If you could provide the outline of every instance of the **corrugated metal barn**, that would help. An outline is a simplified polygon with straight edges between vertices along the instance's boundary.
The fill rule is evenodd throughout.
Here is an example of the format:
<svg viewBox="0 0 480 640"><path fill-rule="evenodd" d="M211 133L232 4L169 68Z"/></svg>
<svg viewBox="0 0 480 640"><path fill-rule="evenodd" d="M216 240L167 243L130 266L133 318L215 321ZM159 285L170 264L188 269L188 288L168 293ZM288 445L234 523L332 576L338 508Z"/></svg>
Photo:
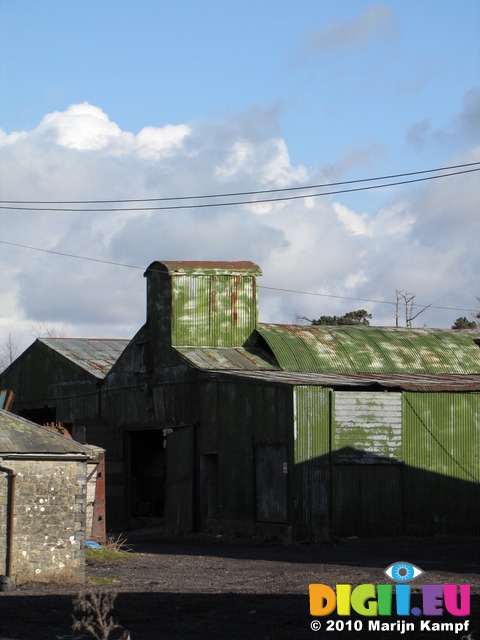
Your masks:
<svg viewBox="0 0 480 640"><path fill-rule="evenodd" d="M212 529L296 540L318 540L333 536L429 535L439 533L480 535L480 333L367 327L319 327L261 324L258 320L258 266L248 262L154 262L147 270L147 320L98 385L98 410L89 422L73 417L73 429L83 426L87 441L107 449L107 524L116 529L162 521L166 530Z"/></svg>

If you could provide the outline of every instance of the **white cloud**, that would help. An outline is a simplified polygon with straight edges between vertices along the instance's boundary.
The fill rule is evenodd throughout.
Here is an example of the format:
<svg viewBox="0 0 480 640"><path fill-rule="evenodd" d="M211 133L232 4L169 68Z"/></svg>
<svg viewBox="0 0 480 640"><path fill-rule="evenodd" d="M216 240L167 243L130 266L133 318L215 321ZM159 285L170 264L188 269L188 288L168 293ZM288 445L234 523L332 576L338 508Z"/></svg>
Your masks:
<svg viewBox="0 0 480 640"><path fill-rule="evenodd" d="M133 138L132 134L121 131L117 124L110 121L107 115L99 108L86 103L69 106L65 112L55 112L44 117L37 129L37 133L51 136L58 145L69 149L86 150L99 150L121 141L130 142Z"/></svg>
<svg viewBox="0 0 480 640"><path fill-rule="evenodd" d="M330 50L341 49L348 49L354 47L363 47L374 38L392 38L396 33L399 27L399 18L387 4L377 4L371 6L352 20L322 24L308 33L306 39L307 49L312 53L318 53Z"/></svg>
<svg viewBox="0 0 480 640"><path fill-rule="evenodd" d="M190 134L191 130L189 126L184 124L180 125L166 125L162 128L146 127L141 130L136 136L136 140L139 147L139 152L142 157L158 159L163 155L171 155L183 146L185 138Z"/></svg>
<svg viewBox="0 0 480 640"><path fill-rule="evenodd" d="M358 214L337 202L333 202L332 208L337 217L347 231L354 235L362 235L371 238L391 235L406 234L411 228L415 222L415 218L408 210L408 206L404 203L398 203L392 206L380 209L374 217L370 217L368 213Z"/></svg>
<svg viewBox="0 0 480 640"><path fill-rule="evenodd" d="M80 212L0 211L1 240L141 267L137 269L115 267L2 245L0 295L1 306L0 327L15 323L15 334L31 342L33 324L61 325L69 335L103 337L132 336L145 319L145 284L141 270L155 259L251 259L264 270L260 285L337 296L393 300L396 288L415 292L419 302L451 306L475 305L478 288L480 222L478 218L478 181L470 175L428 182L413 189L388 190L380 206L347 207L339 195L334 203L326 198L301 199L274 204L162 211ZM272 114L255 109L208 122L146 127L137 135L122 130L99 108L84 103L46 116L34 131L0 136L0 167L2 199L41 200L83 200L169 197L281 188L322 182L331 173L333 164L313 170L291 164L285 141L278 134ZM375 323L391 323L394 315L388 306L317 296L260 289L260 313L262 321L293 322L297 314L313 318L363 307L373 314ZM423 316L431 325L449 326L462 313L431 311ZM479 148L452 159L452 164L476 160Z"/></svg>

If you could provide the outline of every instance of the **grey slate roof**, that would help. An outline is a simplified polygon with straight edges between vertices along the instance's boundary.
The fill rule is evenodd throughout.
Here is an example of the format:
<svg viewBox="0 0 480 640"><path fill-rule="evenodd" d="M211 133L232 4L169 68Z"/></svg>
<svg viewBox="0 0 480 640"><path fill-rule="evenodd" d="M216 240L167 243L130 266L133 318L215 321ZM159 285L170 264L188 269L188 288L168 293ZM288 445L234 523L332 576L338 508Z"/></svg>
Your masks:
<svg viewBox="0 0 480 640"><path fill-rule="evenodd" d="M91 457L92 453L90 448L53 431L4 410L0 410L0 457L5 458L26 456L30 457L51 455L60 456Z"/></svg>
<svg viewBox="0 0 480 640"><path fill-rule="evenodd" d="M39 338L38 341L52 349L93 375L98 378L103 379L115 363L131 340L123 339L101 339L79 338L75 339L67 338Z"/></svg>

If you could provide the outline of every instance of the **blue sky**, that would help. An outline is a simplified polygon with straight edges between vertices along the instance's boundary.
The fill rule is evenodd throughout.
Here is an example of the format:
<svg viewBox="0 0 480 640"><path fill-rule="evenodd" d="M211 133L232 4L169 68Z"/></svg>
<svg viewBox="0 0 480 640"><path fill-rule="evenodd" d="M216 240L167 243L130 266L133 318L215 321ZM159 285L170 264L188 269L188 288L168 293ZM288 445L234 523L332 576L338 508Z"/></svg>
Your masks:
<svg viewBox="0 0 480 640"><path fill-rule="evenodd" d="M88 0L78 3L55 0L0 0L0 198L6 200L75 200L177 196L276 188L350 180L480 161L480 3L476 0L406 0L386 2L310 0L218 1ZM479 260L478 239L479 173L414 185L259 207L227 207L199 212L125 212L109 214L1 211L2 239L14 243L144 266L155 259L252 259L263 267L265 285L333 295L391 301L397 288L416 292L420 303L459 308L477 308ZM0 328L14 327L28 341L28 327L56 323L70 334L131 335L143 320L144 283L137 274L3 245L0 260L10 277L0 290ZM298 314L313 317L367 306L377 324L392 324L390 307L337 299L279 295L265 289L260 309L263 320L289 322ZM430 326L447 326L466 312L431 310L420 318ZM128 286L138 305L123 303L122 287ZM96 300L106 300L100 279L108 291L106 308L100 310Z"/></svg>

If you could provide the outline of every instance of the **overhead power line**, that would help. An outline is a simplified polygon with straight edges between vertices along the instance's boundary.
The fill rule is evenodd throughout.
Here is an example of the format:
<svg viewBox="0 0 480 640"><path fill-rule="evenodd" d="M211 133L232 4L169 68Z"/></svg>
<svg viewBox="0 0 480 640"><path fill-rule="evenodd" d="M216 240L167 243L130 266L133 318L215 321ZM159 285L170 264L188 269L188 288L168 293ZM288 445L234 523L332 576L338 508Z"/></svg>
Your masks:
<svg viewBox="0 0 480 640"><path fill-rule="evenodd" d="M56 206L40 207L39 204L49 204L53 205L64 204L60 201L51 201L50 203L38 201L0 201L0 209L9 210L59 212L99 212L160 211L186 209L196 209L282 202L295 200L371 190L421 182L450 177L480 171L480 162L441 169L436 169L397 175L398 177L415 175L466 166L476 166L476 168L467 169L434 175L408 179L380 184L314 193L304 193L300 195L283 196L276 198L264 198L245 200L155 206L93 207L60 207ZM379 178L371 178L340 183L334 183L312 186L294 187L277 190L270 190L232 194L224 194L200 196L185 196L160 199L137 200L76 201L64 202L68 204L89 204L134 203L160 201L177 201L207 198L221 198L244 195L255 195L280 191L287 191L310 190L314 188L327 188L336 185L385 180L396 176ZM35 202L35 206L18 206L22 204L32 204Z"/></svg>
<svg viewBox="0 0 480 640"><path fill-rule="evenodd" d="M200 195L182 196L173 196L157 198L132 199L72 200L68 201L54 200L47 201L29 200L0 200L1 204L110 204L175 201L199 199L205 199L225 197L235 197L251 195L258 195L270 193L276 193L334 187L376 181L374 182L424 174L476 166L480 165L480 162L473 162L433 169L411 172L338 182L289 187L261 190Z"/></svg>
<svg viewBox="0 0 480 640"><path fill-rule="evenodd" d="M70 258L99 263L107 265L140 270L146 272L149 268L122 263L62 252L1 240L1 244L45 253ZM361 302L368 302L378 304L386 304L395 306L397 302L347 296L336 295L274 287L263 285L258 285L259 288L278 292L321 297ZM476 313L475 309L428 305L431 309L455 311L460 311ZM423 307L426 305L418 304L413 304L413 307Z"/></svg>

